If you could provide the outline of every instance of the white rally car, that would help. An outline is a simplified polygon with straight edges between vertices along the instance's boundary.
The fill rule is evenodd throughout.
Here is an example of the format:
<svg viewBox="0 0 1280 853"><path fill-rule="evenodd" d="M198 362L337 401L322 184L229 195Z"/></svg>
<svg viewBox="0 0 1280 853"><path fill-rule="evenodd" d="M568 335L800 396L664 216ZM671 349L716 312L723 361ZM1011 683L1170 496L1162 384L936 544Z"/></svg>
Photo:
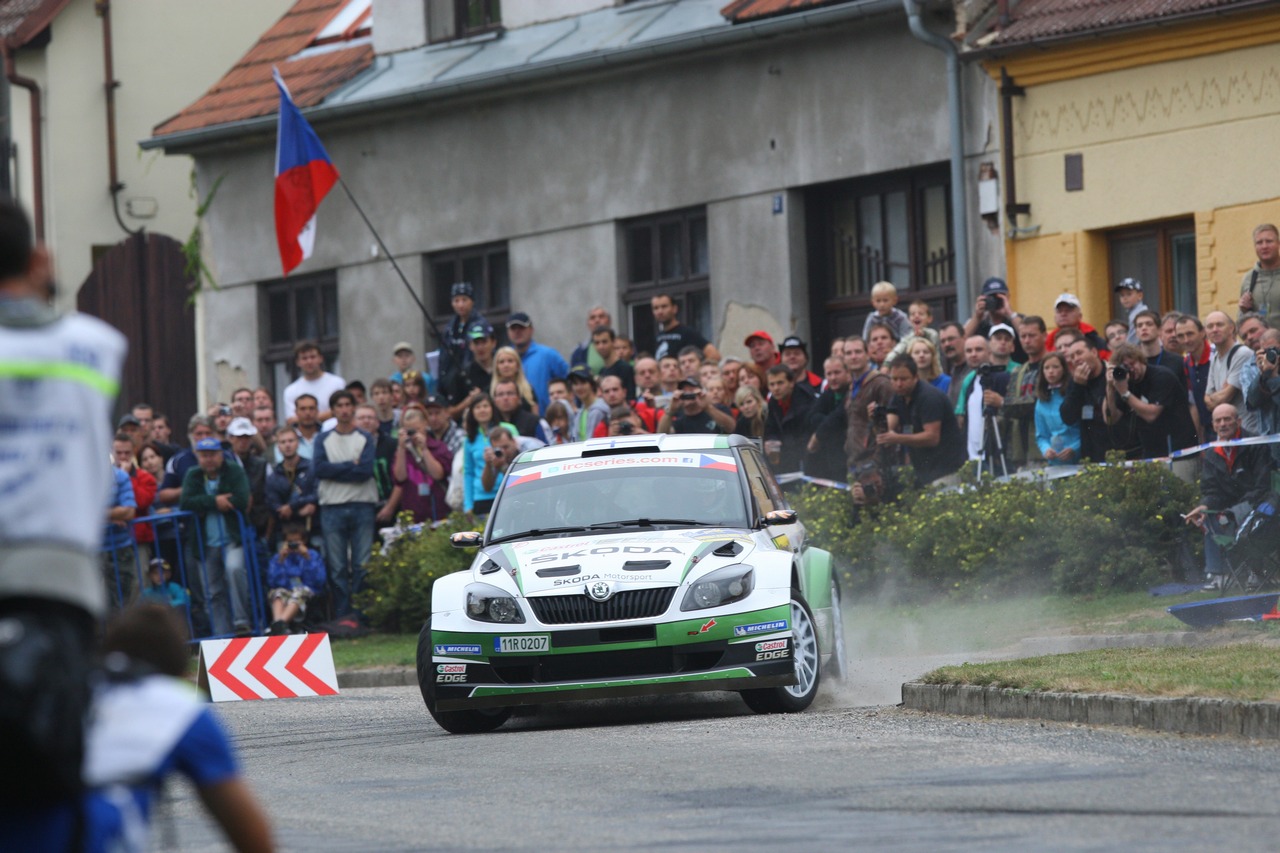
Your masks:
<svg viewBox="0 0 1280 853"><path fill-rule="evenodd" d="M813 701L823 674L841 678L846 668L839 588L829 552L806 547L804 527L789 508L757 446L741 436L634 435L545 448L521 454L510 466L484 531L453 534L454 545L480 548L470 569L437 579L432 591L432 613L421 632L417 654L418 682L429 713L445 730L457 733L488 731L503 724L512 706L650 693L734 690L757 712L800 712Z"/></svg>

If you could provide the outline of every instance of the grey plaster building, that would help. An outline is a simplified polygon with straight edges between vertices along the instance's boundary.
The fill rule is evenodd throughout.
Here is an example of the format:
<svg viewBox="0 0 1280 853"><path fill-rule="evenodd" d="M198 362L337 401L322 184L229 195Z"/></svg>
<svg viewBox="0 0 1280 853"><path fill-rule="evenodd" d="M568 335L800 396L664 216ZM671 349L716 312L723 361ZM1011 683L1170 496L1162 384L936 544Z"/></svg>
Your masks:
<svg viewBox="0 0 1280 853"><path fill-rule="evenodd" d="M993 84L978 67L958 68L964 97L950 108L946 54L912 35L902 1L682 0L381 0L301 0L205 97L165 123L143 145L194 155L201 194L213 196L202 222L206 259L219 288L202 292L199 315L206 397L227 397L231 382L263 382L279 390L289 380L291 343L316 336L347 378L371 379L390 372L390 343L404 338L434 348L426 323L346 196L338 189L321 206L314 256L282 279L271 215L276 102L269 69L277 64L339 170L429 309L444 325L453 280L473 281L482 311L496 324L515 310L532 314L538 339L566 353L585 337L586 309L600 302L643 350L653 330L648 299L659 291L675 295L683 318L730 354L743 353L746 332L799 333L819 355L831 337L861 331L872 283L886 278L899 286L903 299L926 298L937 322L956 313L957 284L1002 272L1002 237L979 218L977 183L981 164L997 161ZM952 199L952 116L962 128L962 217ZM949 3L929 3L918 22L939 35L954 26ZM969 221L957 246L957 222Z"/></svg>

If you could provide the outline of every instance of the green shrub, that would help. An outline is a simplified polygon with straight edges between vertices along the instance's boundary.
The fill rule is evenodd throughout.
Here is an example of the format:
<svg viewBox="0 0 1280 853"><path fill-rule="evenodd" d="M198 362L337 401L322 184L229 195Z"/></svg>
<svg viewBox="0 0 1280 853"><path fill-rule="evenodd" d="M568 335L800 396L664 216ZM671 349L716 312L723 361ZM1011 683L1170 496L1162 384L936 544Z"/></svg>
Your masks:
<svg viewBox="0 0 1280 853"><path fill-rule="evenodd" d="M1077 476L1050 481L1040 479L976 482L959 489L906 494L896 502L866 512L852 527L848 492L810 486L800 491L795 503L815 545L832 551L851 588L877 590L904 597L945 592L961 596L1007 595L1014 591L1092 594L1139 589L1168 578L1187 539L1179 513L1196 504L1196 489L1173 475L1164 464L1140 464L1132 467L1088 466Z"/></svg>
<svg viewBox="0 0 1280 853"><path fill-rule="evenodd" d="M459 515L455 514L434 530L427 528L403 535L386 548L377 548L366 566L366 588L355 597L355 603L375 630L389 632L417 632L431 611L431 588L437 578L468 567L474 556L474 550L453 548L448 537L454 532L473 528ZM405 527L411 522L408 516L401 516L400 523Z"/></svg>

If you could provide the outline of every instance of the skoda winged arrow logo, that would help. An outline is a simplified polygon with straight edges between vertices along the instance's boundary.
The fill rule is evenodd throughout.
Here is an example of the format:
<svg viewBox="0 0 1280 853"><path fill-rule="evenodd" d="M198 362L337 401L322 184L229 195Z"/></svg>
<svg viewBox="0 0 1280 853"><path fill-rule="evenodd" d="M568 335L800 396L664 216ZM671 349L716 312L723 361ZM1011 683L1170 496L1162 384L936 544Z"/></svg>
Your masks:
<svg viewBox="0 0 1280 853"><path fill-rule="evenodd" d="M610 584L605 581L597 581L586 586L585 590L587 594L593 601L600 602L605 602L612 596L612 590Z"/></svg>

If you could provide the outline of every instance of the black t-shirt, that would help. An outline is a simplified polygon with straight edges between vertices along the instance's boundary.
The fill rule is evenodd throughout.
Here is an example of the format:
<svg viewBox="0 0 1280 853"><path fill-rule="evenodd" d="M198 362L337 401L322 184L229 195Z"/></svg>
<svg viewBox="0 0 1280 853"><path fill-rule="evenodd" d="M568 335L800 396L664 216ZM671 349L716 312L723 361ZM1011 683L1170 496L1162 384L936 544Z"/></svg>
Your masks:
<svg viewBox="0 0 1280 853"><path fill-rule="evenodd" d="M680 434L720 434L724 432L707 411L695 415L682 414L672 419L672 426L675 433Z"/></svg>
<svg viewBox="0 0 1280 853"><path fill-rule="evenodd" d="M621 380L629 401L635 399L635 376L633 367L622 359L618 359L613 365L603 367L599 373L599 379L608 376L616 376Z"/></svg>
<svg viewBox="0 0 1280 853"><path fill-rule="evenodd" d="M922 433L926 424L941 422L940 442L934 447L906 447L918 482L924 485L956 471L962 466L967 455L965 438L960 429L947 395L925 381L918 381L909 402L899 395L894 395L888 405L889 411L898 414L900 421L899 432L914 434Z"/></svg>
<svg viewBox="0 0 1280 853"><path fill-rule="evenodd" d="M492 373L484 369L474 359L464 369L451 371L447 376L442 377L440 390L450 405L456 405L466 398L473 388L478 388L485 393L489 394L492 377Z"/></svg>
<svg viewBox="0 0 1280 853"><path fill-rule="evenodd" d="M707 346L708 342L699 332L690 327L678 323L669 330L658 330L655 335L654 359L660 359L666 356L677 357L680 351L687 346L695 346L701 351Z"/></svg>
<svg viewBox="0 0 1280 853"><path fill-rule="evenodd" d="M1149 423L1139 417L1135 421L1144 459L1168 456L1170 451L1192 446L1198 442L1190 412L1186 385L1173 372L1161 366L1149 363L1142 381L1129 380L1128 388L1132 395L1140 397L1149 403L1162 406L1161 413L1154 422ZM1130 411L1126 400L1118 400L1120 411Z"/></svg>

